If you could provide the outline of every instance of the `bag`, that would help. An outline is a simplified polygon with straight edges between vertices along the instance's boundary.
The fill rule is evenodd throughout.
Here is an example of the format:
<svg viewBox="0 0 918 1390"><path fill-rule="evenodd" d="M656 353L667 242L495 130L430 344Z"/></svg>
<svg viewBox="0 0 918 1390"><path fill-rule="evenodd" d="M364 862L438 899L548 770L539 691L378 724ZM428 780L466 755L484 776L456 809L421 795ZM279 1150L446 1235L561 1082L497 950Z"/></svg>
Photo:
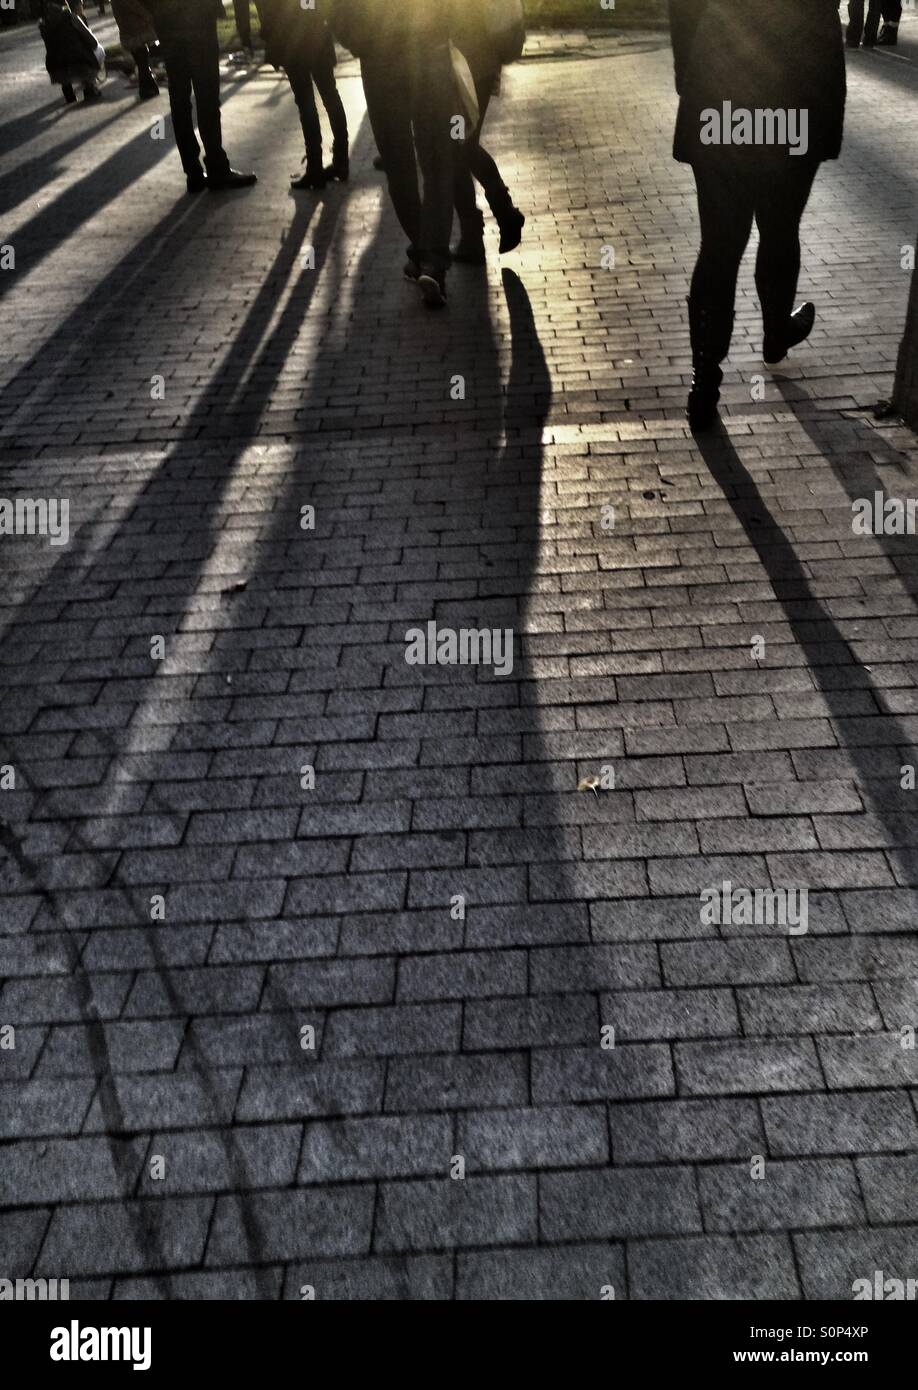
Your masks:
<svg viewBox="0 0 918 1390"><path fill-rule="evenodd" d="M466 122L466 134L469 135L478 128L480 117L480 109L474 80L468 61L459 49L451 41L450 46L450 54L459 103L459 109Z"/></svg>
<svg viewBox="0 0 918 1390"><path fill-rule="evenodd" d="M488 28L495 52L502 64L515 62L522 56L526 39L526 26L522 0L489 0L487 18Z"/></svg>

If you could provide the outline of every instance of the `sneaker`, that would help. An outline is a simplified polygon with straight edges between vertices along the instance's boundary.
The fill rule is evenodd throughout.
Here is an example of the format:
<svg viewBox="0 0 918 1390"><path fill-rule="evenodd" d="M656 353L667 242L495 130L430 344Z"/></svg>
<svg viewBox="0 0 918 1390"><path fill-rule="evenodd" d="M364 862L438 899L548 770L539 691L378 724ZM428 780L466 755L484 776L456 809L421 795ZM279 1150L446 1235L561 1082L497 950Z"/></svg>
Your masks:
<svg viewBox="0 0 918 1390"><path fill-rule="evenodd" d="M439 309L445 307L447 301L446 296L445 277L432 271L425 271L421 269L418 279L418 283L425 306L431 309Z"/></svg>

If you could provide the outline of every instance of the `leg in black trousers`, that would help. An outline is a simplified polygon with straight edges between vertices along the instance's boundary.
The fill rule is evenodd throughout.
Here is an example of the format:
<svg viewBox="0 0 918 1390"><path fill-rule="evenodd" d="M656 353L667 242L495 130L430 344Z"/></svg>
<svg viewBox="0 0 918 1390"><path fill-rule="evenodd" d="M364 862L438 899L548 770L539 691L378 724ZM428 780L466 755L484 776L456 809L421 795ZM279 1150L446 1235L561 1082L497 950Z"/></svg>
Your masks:
<svg viewBox="0 0 918 1390"><path fill-rule="evenodd" d="M514 205L510 191L504 183L495 160L481 144L482 130L499 75L499 68L474 75L480 115L477 127L456 153L455 204L460 223L460 240L452 255L455 260L478 264L485 262L483 217L477 205L474 180L480 184L501 231L501 253L519 246L525 217Z"/></svg>
<svg viewBox="0 0 918 1390"><path fill-rule="evenodd" d="M335 74L335 53L334 42L329 33L328 41L313 71L313 79L327 113L332 133L332 163L328 172L330 176L345 181L349 173L349 135L346 112L337 85Z"/></svg>
<svg viewBox="0 0 918 1390"><path fill-rule="evenodd" d="M244 50L252 51L251 15L249 0L233 0L234 18L237 33Z"/></svg>
<svg viewBox="0 0 918 1390"><path fill-rule="evenodd" d="M379 152L384 162L391 200L401 225L409 239L408 256L412 278L433 279L442 289L449 260L449 239L452 221L455 173L451 123L455 102L455 87L448 43L425 44L419 52L406 55L379 53L363 56L362 73L369 117ZM423 180L423 196L418 181L418 167Z"/></svg>
<svg viewBox="0 0 918 1390"><path fill-rule="evenodd" d="M368 54L362 59L361 70L369 117L377 147L384 162L390 196L398 220L409 241L407 254L410 262L420 265L420 233L421 201L411 120L411 105L406 72L388 61L386 55Z"/></svg>
<svg viewBox="0 0 918 1390"><path fill-rule="evenodd" d="M330 178L347 179L349 171L349 138L346 114L336 85L334 44L329 34L329 41L312 67L307 60L293 56L288 60L286 71L298 108L305 141L307 164L306 171L302 178L295 181L294 187L311 188L320 187ZM327 111L333 134L333 162L328 170L323 170L321 124L315 98L314 83Z"/></svg>
<svg viewBox="0 0 918 1390"><path fill-rule="evenodd" d="M867 12L865 21L865 0L848 0L848 15L847 42L849 46L856 47L861 43L862 38L865 46L872 46L876 43L881 15L883 0L866 0L866 8Z"/></svg>
<svg viewBox="0 0 918 1390"><path fill-rule="evenodd" d="M903 9L902 0L883 0L882 9L883 26L879 35L878 42L882 45L892 46L897 44L899 26Z"/></svg>
<svg viewBox="0 0 918 1390"><path fill-rule="evenodd" d="M175 25L160 21L158 31L168 74L170 103L176 140L190 192L204 186L192 106L192 92L196 108L198 129L204 149L208 184L214 188L246 186L255 182L255 175L236 175L232 170L222 142L220 94L219 47L215 19L182 17Z"/></svg>

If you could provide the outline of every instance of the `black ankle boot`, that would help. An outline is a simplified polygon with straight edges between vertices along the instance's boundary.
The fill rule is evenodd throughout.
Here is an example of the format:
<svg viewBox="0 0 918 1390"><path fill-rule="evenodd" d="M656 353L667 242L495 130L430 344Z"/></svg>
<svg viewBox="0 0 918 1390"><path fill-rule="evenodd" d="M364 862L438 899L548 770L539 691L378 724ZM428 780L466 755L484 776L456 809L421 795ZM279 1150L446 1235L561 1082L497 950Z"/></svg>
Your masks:
<svg viewBox="0 0 918 1390"><path fill-rule="evenodd" d="M334 152L331 164L326 167L324 171L327 182L348 182L350 170L348 153L342 154Z"/></svg>
<svg viewBox="0 0 918 1390"><path fill-rule="evenodd" d="M499 254L505 254L519 246L522 238L522 231L526 220L524 214L515 207L509 190L503 183L496 187L485 190L485 195L501 232Z"/></svg>
<svg viewBox="0 0 918 1390"><path fill-rule="evenodd" d="M308 190L319 190L325 187L328 181L327 171L321 167L308 166L302 176L291 180L291 187L295 190L301 191Z"/></svg>
<svg viewBox="0 0 918 1390"><path fill-rule="evenodd" d="M814 303L804 302L783 322L772 322L765 306L763 304L763 315L765 322L763 349L763 359L768 366L780 363L787 355L790 350L807 339L812 331L815 321L816 312Z"/></svg>
<svg viewBox="0 0 918 1390"><path fill-rule="evenodd" d="M899 27L898 22L885 22L878 36L877 43L884 46L893 46L897 45Z"/></svg>
<svg viewBox="0 0 918 1390"><path fill-rule="evenodd" d="M727 354L732 333L733 319L732 311L690 297L688 301L693 367L692 385L688 399L686 414L692 432L703 431L711 427L717 418L717 408L723 376L720 365Z"/></svg>

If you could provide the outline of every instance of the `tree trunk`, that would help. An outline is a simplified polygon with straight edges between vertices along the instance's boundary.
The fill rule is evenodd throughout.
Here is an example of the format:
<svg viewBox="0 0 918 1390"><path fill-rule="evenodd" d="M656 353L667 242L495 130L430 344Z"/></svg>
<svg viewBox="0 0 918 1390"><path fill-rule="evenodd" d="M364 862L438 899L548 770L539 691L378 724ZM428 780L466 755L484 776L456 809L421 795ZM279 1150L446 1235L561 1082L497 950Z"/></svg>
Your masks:
<svg viewBox="0 0 918 1390"><path fill-rule="evenodd" d="M912 427L918 429L918 271L912 273L911 290L904 337L901 345L898 362L894 399L895 408Z"/></svg>

